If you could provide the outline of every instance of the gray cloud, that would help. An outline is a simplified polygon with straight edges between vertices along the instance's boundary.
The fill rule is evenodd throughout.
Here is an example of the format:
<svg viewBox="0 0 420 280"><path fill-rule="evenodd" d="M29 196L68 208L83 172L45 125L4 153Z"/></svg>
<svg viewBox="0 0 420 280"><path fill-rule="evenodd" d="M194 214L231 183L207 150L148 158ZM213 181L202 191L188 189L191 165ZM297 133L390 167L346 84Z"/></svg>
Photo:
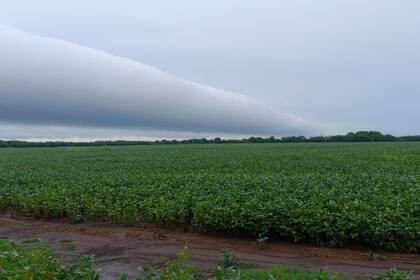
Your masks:
<svg viewBox="0 0 420 280"><path fill-rule="evenodd" d="M325 125L327 135L363 129L373 129L397 135L420 134L420 111L417 106L420 102L420 54L420 19L418 15L420 1L370 0L335 1L325 0L320 4L314 0L285 1L269 0L263 1L221 0L203 1L189 0L167 1L126 0L123 4L117 1L89 0L43 0L41 5L38 1L15 0L2 2L0 13L1 23L21 29L33 34L64 40L142 62L189 80L240 93L272 106L282 112L289 112L308 120ZM0 129L0 137L5 133Z"/></svg>
<svg viewBox="0 0 420 280"><path fill-rule="evenodd" d="M317 127L294 116L282 113L268 105L256 101L243 95L202 85L172 76L157 69L135 61L63 41L31 35L9 27L0 25L0 110L0 122L31 125L72 126L106 128L154 130L202 133L221 133L243 135L280 135L312 134L317 133Z"/></svg>

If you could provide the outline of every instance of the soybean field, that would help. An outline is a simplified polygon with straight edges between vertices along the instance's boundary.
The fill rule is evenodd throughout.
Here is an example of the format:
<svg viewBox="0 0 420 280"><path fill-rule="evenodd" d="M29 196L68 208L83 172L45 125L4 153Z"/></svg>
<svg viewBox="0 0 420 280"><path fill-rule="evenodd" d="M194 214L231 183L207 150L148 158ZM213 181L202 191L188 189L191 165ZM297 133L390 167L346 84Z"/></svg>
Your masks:
<svg viewBox="0 0 420 280"><path fill-rule="evenodd" d="M169 227L180 226L203 232L212 232L235 236L247 236L297 242L307 242L331 246L357 246L391 250L395 249L418 252L420 248L420 143L397 143L311 143L289 144L280 143L252 144L189 144L99 147L15 148L0 149L0 206L5 211L15 211L21 214L45 218L68 218L71 222L78 223L86 220L107 221L127 225L151 222Z"/></svg>

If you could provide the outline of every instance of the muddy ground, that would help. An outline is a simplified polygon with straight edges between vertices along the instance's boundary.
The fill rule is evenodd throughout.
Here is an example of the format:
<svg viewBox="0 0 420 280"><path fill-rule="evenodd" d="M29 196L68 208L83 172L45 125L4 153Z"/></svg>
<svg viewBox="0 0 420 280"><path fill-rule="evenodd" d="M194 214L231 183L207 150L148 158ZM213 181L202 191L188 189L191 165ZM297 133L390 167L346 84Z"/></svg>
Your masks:
<svg viewBox="0 0 420 280"><path fill-rule="evenodd" d="M41 238L48 242L67 262L82 254L96 255L97 265L101 268L103 279L112 279L121 272L127 272L131 275L135 275L138 267L147 264L164 265L162 258L175 259L177 251L186 246L191 250L191 263L203 269L211 269L216 267L219 261L220 249L229 248L239 257L241 261L254 263L259 267L263 267L275 265L293 265L315 270L326 267L331 271L346 275L359 276L368 276L375 275L390 267L395 267L408 271L412 271L414 279L420 279L420 254L395 253L376 251L373 260L368 250L360 250L337 248L326 248L315 246L290 244L290 243L269 242L265 249L260 249L256 246L254 240L222 237L188 232L181 230L170 230L148 225L143 227L124 227L92 222L75 225L62 221L46 221L12 216L10 213L0 215L0 237L20 241L36 238Z"/></svg>

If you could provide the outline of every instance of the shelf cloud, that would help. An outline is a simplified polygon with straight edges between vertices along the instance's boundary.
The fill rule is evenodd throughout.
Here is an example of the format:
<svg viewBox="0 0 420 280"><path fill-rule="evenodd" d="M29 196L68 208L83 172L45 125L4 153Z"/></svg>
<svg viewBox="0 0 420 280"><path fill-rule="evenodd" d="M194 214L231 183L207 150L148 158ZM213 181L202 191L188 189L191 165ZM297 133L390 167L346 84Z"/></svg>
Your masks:
<svg viewBox="0 0 420 280"><path fill-rule="evenodd" d="M243 95L199 84L176 77L139 62L63 41L32 35L4 25L0 25L0 123L26 125L88 127L114 129L143 130L222 134L251 135L273 135L278 136L317 133L317 126L291 115L283 113L268 105L261 103Z"/></svg>

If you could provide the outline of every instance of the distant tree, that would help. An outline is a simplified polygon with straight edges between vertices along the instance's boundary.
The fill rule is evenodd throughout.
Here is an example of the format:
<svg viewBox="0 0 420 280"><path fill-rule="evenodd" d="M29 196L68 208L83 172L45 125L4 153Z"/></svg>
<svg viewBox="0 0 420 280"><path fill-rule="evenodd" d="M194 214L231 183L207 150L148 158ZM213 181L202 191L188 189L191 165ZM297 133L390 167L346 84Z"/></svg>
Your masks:
<svg viewBox="0 0 420 280"><path fill-rule="evenodd" d="M214 139L214 143L221 143L222 141L222 139L218 137L217 137L215 138Z"/></svg>
<svg viewBox="0 0 420 280"><path fill-rule="evenodd" d="M356 142L393 141L408 141L412 142L416 141L420 141L420 135L396 137L389 134L383 134L377 131L360 131L356 132L350 132L344 135L322 136L318 136L307 138L304 136L288 136L277 139L273 136L267 138L257 137L252 137L241 139L222 139L218 137L211 139L202 138L198 139L172 140L165 139L153 141L125 141L121 140L115 141L74 142L49 141L47 142L34 142L11 140L0 140L0 148L17 147L34 147L85 146L109 146L132 145L150 145L173 144L185 144L228 143L270 143L274 142L291 143L314 142Z"/></svg>

